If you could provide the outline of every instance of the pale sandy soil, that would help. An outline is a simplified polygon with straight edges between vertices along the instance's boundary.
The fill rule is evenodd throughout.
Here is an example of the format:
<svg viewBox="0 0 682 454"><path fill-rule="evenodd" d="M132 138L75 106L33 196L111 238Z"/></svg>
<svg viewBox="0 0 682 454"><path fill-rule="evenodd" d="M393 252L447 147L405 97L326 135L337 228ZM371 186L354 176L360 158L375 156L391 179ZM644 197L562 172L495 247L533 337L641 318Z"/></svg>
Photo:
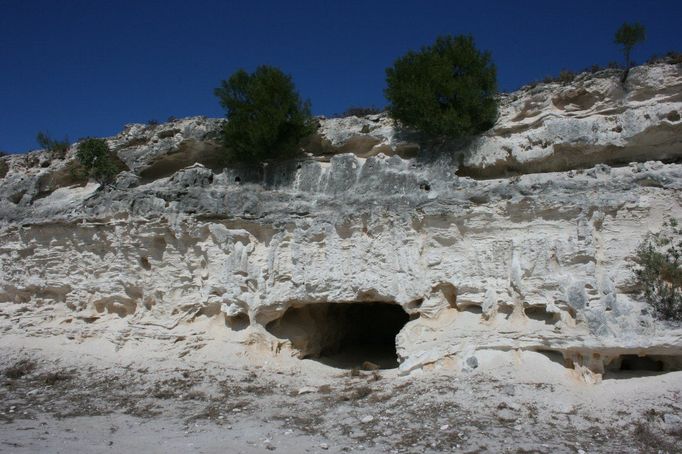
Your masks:
<svg viewBox="0 0 682 454"><path fill-rule="evenodd" d="M480 367L468 373L442 369L400 377L397 371L363 372L353 377L351 371L331 368L310 360L275 357L223 339L131 339L123 343L107 335L82 338L44 333L29 337L6 328L0 355L0 453L105 453L136 452L183 453L239 453L280 452L284 453L347 452L387 453L476 452L538 452L543 453L582 452L682 452L682 371L646 376L620 374L595 385L584 384L569 371L541 354L529 352L478 352ZM186 342L199 346L187 353Z"/></svg>

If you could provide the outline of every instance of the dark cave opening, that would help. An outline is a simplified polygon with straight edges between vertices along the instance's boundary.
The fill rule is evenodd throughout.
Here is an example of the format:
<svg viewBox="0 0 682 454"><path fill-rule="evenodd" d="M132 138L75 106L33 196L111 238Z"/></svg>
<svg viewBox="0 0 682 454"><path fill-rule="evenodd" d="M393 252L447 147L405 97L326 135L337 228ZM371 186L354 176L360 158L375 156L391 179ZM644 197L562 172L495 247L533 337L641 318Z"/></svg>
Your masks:
<svg viewBox="0 0 682 454"><path fill-rule="evenodd" d="M660 372L664 370L664 365L662 361L646 356L640 357L636 355L624 355L620 358L621 359L619 371L635 371L656 372Z"/></svg>
<svg viewBox="0 0 682 454"><path fill-rule="evenodd" d="M647 355L626 354L615 357L605 366L605 378L629 378L656 375L682 370L682 357L675 355Z"/></svg>
<svg viewBox="0 0 682 454"><path fill-rule="evenodd" d="M658 373L665 371L665 364L661 359L648 356L640 356L633 354L626 354L613 359L606 367L606 377L621 376L637 376L648 375Z"/></svg>
<svg viewBox="0 0 682 454"><path fill-rule="evenodd" d="M319 303L289 308L282 317L268 324L265 329L277 337L290 340L294 348L298 349L300 358L310 358L332 367L348 369L361 367L368 362L375 364L381 369L388 369L397 367L399 363L396 351L396 336L410 319L408 315L399 304L380 302L354 302L352 303Z"/></svg>

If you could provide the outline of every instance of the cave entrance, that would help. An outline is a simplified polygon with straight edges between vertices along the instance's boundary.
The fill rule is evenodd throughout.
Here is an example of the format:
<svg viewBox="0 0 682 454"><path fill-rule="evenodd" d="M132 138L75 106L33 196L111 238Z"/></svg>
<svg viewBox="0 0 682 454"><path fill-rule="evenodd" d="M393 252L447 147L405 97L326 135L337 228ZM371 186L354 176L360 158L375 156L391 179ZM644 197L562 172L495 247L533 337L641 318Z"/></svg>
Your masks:
<svg viewBox="0 0 682 454"><path fill-rule="evenodd" d="M629 378L663 374L664 373L682 370L682 357L673 355L647 355L625 354L612 359L606 366L604 378Z"/></svg>
<svg viewBox="0 0 682 454"><path fill-rule="evenodd" d="M376 302L356 302L352 303L319 303L289 308L282 317L268 324L265 329L277 337L290 340L294 348L298 350L300 358L310 358L333 367L349 369L362 366L366 362L374 363L382 369L396 368L399 364L396 349L396 336L410 318L400 305L394 303Z"/></svg>

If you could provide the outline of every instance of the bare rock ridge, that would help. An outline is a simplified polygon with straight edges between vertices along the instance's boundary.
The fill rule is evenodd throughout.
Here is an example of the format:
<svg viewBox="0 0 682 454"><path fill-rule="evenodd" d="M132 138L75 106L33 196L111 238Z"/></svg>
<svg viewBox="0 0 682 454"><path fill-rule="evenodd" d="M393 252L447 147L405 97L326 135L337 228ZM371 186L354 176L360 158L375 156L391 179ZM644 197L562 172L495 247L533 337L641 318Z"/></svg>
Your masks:
<svg viewBox="0 0 682 454"><path fill-rule="evenodd" d="M62 161L42 152L4 157L8 170L0 180L0 304L6 332L103 332L122 323L139 337L208 330L245 350L328 359L340 352L384 366L387 343L402 371L443 367L469 370L486 351L535 351L548 354L590 382L621 368L675 370L682 369L682 328L653 320L633 291L632 252L649 231L658 231L667 216L682 218L682 65L660 64L633 68L624 87L615 72L579 76L572 84L544 84L502 96L499 120L491 131L460 149L452 146L435 158L384 115L321 120L318 135L307 144L308 158L257 168L222 168L218 132L223 119L191 118L156 126L130 125L108 142L128 168L112 186L105 188L73 177L75 146Z"/></svg>

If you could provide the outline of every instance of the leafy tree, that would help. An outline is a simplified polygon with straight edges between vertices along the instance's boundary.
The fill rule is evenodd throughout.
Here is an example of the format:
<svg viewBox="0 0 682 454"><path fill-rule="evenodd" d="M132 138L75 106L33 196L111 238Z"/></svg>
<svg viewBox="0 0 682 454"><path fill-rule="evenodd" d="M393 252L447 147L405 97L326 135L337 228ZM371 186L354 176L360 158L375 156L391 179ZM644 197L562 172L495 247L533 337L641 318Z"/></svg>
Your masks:
<svg viewBox="0 0 682 454"><path fill-rule="evenodd" d="M243 162L256 162L271 158L286 158L298 153L301 139L313 133L315 128L310 111L310 104L301 100L290 77L277 68L263 65L250 74L241 69L232 74L229 79L222 81L220 86L213 91L225 109L228 120L223 127L223 139L228 151L228 159Z"/></svg>
<svg viewBox="0 0 682 454"><path fill-rule="evenodd" d="M634 23L630 24L626 22L622 24L620 28L616 32L614 42L623 46L623 50L626 64L626 72L631 66L631 52L635 45L642 43L645 39L645 28L639 23Z"/></svg>
<svg viewBox="0 0 682 454"><path fill-rule="evenodd" d="M497 118L497 102L495 98L497 88L496 71L489 52L479 52L476 48L472 36L439 36L432 46L423 47L419 52L411 51L395 61L393 66L386 69L387 83L385 94L390 103L388 110L392 117L435 138L447 138L454 139L477 134L491 128Z"/></svg>
<svg viewBox="0 0 682 454"><path fill-rule="evenodd" d="M661 232L651 235L640 244L636 251L634 260L636 264L634 271L638 289L648 304L652 306L656 315L664 320L682 320L682 230L676 220L671 218L664 223L664 227Z"/></svg>
<svg viewBox="0 0 682 454"><path fill-rule="evenodd" d="M120 172L121 168L117 163L117 159L112 153L104 139L94 138L87 138L80 142L76 153L76 157L80 163L86 170L88 174L101 184L110 183L116 175Z"/></svg>
<svg viewBox="0 0 682 454"><path fill-rule="evenodd" d="M69 143L68 138L64 138L64 140L57 140L50 137L48 133L44 132L38 132L36 136L36 141L40 147L44 149L49 151L54 158L64 159L67 151L69 147Z"/></svg>

